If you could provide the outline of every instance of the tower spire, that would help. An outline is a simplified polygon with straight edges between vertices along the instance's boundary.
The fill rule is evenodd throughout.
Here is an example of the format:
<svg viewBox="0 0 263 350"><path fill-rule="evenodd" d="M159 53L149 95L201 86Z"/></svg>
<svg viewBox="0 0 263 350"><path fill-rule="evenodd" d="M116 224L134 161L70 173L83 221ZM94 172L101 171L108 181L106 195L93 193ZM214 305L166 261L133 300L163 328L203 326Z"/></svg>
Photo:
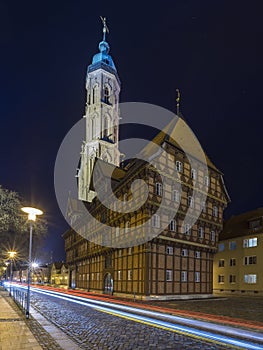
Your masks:
<svg viewBox="0 0 263 350"><path fill-rule="evenodd" d="M176 110L177 116L179 116L180 110L180 102L181 96L180 91L177 87L176 92L177 92L176 103Z"/></svg>
<svg viewBox="0 0 263 350"><path fill-rule="evenodd" d="M101 20L103 24L103 41L106 41L106 32L109 33L109 29L106 23L106 17L104 17L100 16Z"/></svg>

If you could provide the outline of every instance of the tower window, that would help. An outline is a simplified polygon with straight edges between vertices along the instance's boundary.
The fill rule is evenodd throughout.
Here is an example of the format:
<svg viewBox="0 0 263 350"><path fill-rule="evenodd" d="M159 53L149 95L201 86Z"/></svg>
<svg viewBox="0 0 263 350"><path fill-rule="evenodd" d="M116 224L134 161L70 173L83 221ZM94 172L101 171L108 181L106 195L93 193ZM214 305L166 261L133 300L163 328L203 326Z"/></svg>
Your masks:
<svg viewBox="0 0 263 350"><path fill-rule="evenodd" d="M109 89L106 85L104 88L104 102L108 104L109 104L109 102L110 94Z"/></svg>
<svg viewBox="0 0 263 350"><path fill-rule="evenodd" d="M176 161L176 169L178 172L182 172L183 170L183 166L182 162L178 161Z"/></svg>
<svg viewBox="0 0 263 350"><path fill-rule="evenodd" d="M173 219L172 219L169 226L170 230L171 231L175 232L176 230L176 221Z"/></svg>
<svg viewBox="0 0 263 350"><path fill-rule="evenodd" d="M157 184L156 182L156 194L160 196L162 195L162 189L163 191L162 184L158 182Z"/></svg>

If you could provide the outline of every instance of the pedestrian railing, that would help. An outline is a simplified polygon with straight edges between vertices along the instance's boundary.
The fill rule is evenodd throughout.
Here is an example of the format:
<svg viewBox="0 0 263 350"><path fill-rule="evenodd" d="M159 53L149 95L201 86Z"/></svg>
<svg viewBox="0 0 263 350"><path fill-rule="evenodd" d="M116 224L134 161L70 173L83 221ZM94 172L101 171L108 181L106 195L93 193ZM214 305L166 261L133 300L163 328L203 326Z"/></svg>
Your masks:
<svg viewBox="0 0 263 350"><path fill-rule="evenodd" d="M27 290L21 288L17 286L11 284L7 287L6 285L5 289L9 291L10 296L12 296L15 302L24 310L28 309L27 308Z"/></svg>

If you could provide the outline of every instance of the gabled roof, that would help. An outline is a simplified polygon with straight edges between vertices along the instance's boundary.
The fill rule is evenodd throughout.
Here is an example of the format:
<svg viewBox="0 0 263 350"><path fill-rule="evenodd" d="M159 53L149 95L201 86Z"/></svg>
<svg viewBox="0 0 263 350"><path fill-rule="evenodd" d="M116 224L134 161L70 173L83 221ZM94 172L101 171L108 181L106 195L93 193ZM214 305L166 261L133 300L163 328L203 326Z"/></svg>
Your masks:
<svg viewBox="0 0 263 350"><path fill-rule="evenodd" d="M259 232L263 233L263 225L262 227L263 222L262 217L263 219L263 208L258 208L258 209L244 213L239 215L233 216L228 220L226 222L224 226L224 228L221 234L220 235L220 240L223 240L238 237L250 235L256 234L254 233ZM257 219L261 219L261 224L262 225L257 228L252 228L249 226L249 222Z"/></svg>
<svg viewBox="0 0 263 350"><path fill-rule="evenodd" d="M161 145L165 142L169 143L181 150L185 153L201 161L203 160L203 151L208 166L216 171L221 174L222 174L216 167L208 157L201 147L196 147L199 143L196 137L185 121L185 120L180 117L175 117L170 121L168 125L153 138L152 143L150 143L145 147L141 153L145 156L149 157L156 153Z"/></svg>

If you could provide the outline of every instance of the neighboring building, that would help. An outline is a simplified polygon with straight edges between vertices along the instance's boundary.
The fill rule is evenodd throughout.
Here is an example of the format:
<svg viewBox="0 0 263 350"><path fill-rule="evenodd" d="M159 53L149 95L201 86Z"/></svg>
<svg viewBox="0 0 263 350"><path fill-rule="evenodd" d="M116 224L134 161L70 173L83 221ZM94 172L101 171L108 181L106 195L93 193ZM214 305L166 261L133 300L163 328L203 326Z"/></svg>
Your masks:
<svg viewBox="0 0 263 350"><path fill-rule="evenodd" d="M41 265L33 266L31 272L31 283L34 284L40 284L49 283L50 279L50 271L51 267L47 264L45 264ZM23 283L27 282L28 278L28 269L24 267L25 268L21 268L18 270L14 270L13 273L13 281L21 282Z"/></svg>
<svg viewBox="0 0 263 350"><path fill-rule="evenodd" d="M79 199L83 201L92 215L115 229L115 236L111 239L117 244L122 238L119 229L136 240L136 223L148 223L150 231L158 230L163 217L156 213L163 198L165 211L162 215L167 216L171 209L171 201L178 205L178 211L161 234L146 243L140 241L132 247L110 248L104 241L103 230L100 234L101 244L94 244L91 238L96 228L82 226L77 201L71 200L68 207L68 214L75 226L79 224L78 231L81 235L70 229L63 236L65 240L66 260L69 267L69 286L118 295L132 296L135 294L141 298L174 298L180 295L193 295L206 296L212 293L212 272L214 255L217 249L218 237L222 229L223 219L223 211L229 200L221 173L207 157L208 173L205 173L205 166L192 149L194 159L191 166L185 153L175 140L181 139L186 145L191 136L187 132L188 128L185 120L178 116L152 140L158 149L165 149L165 154L156 152L154 147L146 146L142 152L148 160L154 156L162 166L162 175L168 183L167 187L163 186L160 176L148 162L140 160L130 160L120 167L120 154L118 148L118 124L120 83L116 68L109 53L109 46L105 39L105 29L104 37L99 46L100 52L93 57L92 63L88 68L86 84L87 91L86 120L86 139L83 143L80 167L77 175L78 179ZM127 214L118 213L118 210L109 210L102 206L93 187L92 178L95 163L101 170L96 176L99 187L103 189L104 184L102 174L110 173L115 166L111 179L111 185L115 195L119 200L128 201L132 198L131 183L136 179L144 179L148 186L149 195L144 205L139 209ZM192 227L186 220L187 211L195 219ZM208 195L203 202L202 196L208 189ZM198 195L193 197L194 186ZM175 168L177 175L173 176ZM181 194L178 187L182 187Z"/></svg>
<svg viewBox="0 0 263 350"><path fill-rule="evenodd" d="M220 235L220 239L218 248L218 252L215 256L214 265L214 291L224 293L263 293L263 207L253 211L247 212L243 214L231 217L226 223L223 231Z"/></svg>
<svg viewBox="0 0 263 350"><path fill-rule="evenodd" d="M54 262L51 267L51 272L50 283L54 285L64 286L68 286L68 266L66 263L62 262Z"/></svg>

